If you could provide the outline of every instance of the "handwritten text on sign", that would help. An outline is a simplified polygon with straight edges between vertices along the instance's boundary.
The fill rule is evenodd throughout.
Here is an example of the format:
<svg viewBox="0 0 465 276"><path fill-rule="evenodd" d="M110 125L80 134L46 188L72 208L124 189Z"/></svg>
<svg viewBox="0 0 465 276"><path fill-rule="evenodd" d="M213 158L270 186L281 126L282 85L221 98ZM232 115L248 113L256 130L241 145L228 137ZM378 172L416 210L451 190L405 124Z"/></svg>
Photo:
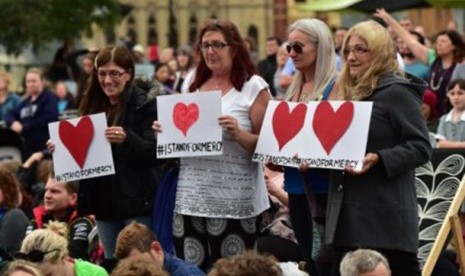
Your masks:
<svg viewBox="0 0 465 276"><path fill-rule="evenodd" d="M196 156L221 155L223 150L222 145L222 129L217 120L221 115L221 92L201 92L177 95L157 96L158 119L162 126L162 132L158 134L157 141L157 158L183 157Z"/></svg>
<svg viewBox="0 0 465 276"><path fill-rule="evenodd" d="M104 113L100 113L94 115L86 116L63 121L50 123L49 128L50 138L56 147L53 153L54 168L57 181L71 181L113 174L115 173L110 144L104 135L104 132L107 127L107 121Z"/></svg>
<svg viewBox="0 0 465 276"><path fill-rule="evenodd" d="M358 168L362 165L361 161L365 155L368 131L372 106L372 102L332 101L310 102L309 104L278 101L271 101L268 105L253 160L259 162L272 162L279 165L297 167L304 162L315 168L322 168L343 169L348 166Z"/></svg>

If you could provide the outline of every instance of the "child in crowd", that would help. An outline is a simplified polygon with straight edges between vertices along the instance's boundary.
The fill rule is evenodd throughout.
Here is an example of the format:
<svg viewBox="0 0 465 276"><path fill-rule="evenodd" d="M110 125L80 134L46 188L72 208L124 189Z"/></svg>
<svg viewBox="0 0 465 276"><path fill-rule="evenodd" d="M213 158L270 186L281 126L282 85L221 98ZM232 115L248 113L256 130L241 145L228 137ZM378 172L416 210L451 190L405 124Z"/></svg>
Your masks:
<svg viewBox="0 0 465 276"><path fill-rule="evenodd" d="M465 79L457 79L450 82L447 88L447 96L452 106L452 110L447 114L446 114L441 117L437 131L438 147L441 148L464 148L465 146Z"/></svg>

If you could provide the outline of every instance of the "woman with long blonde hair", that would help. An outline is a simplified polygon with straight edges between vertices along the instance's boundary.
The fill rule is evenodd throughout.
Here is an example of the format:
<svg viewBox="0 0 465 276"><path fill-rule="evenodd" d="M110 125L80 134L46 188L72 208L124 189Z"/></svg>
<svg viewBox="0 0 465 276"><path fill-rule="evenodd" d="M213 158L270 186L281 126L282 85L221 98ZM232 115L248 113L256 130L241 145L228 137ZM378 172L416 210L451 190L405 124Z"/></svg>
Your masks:
<svg viewBox="0 0 465 276"><path fill-rule="evenodd" d="M417 258L418 244L418 215L415 184L415 169L429 160L431 152L427 128L421 112L422 96L427 85L419 78L403 76L398 68L394 44L387 30L374 21L366 21L353 26L348 32L342 47L343 58L345 62L339 81L340 92L346 100L373 102L365 157L361 171L350 168L340 171L332 171L329 186L326 232L326 243L333 245L335 252L332 275L339 275L339 264L344 254L359 247L378 250L388 259L393 275L421 275Z"/></svg>

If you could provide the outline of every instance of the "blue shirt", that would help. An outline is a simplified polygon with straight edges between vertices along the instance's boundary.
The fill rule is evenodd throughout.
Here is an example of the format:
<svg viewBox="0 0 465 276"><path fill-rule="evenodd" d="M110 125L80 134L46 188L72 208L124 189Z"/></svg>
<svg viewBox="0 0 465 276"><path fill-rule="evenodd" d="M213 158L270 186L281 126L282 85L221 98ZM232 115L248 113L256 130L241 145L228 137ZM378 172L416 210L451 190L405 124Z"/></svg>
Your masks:
<svg viewBox="0 0 465 276"><path fill-rule="evenodd" d="M165 251L164 252L164 269L172 276L183 276L187 275L192 276L205 276L206 274L196 266L181 259L180 259L173 255Z"/></svg>
<svg viewBox="0 0 465 276"><path fill-rule="evenodd" d="M2 105L0 102L0 121L1 121L5 120L8 113L19 105L20 101L20 97L12 93L8 93L7 97L4 103Z"/></svg>

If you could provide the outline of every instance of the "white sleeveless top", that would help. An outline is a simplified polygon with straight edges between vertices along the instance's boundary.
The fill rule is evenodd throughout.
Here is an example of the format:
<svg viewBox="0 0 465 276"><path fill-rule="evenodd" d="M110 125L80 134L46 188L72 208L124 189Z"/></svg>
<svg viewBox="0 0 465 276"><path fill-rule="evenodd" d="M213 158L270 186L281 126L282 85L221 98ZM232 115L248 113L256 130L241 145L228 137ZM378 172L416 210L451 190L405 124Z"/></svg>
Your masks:
<svg viewBox="0 0 465 276"><path fill-rule="evenodd" d="M227 134L223 131L223 154L219 156L212 156L181 158L176 198L175 213L185 215L214 218L223 218L242 219L256 216L269 208L269 204L262 165L251 161L251 155ZM241 92L233 88L222 97L222 114L230 115L236 118L241 129L251 132L250 109L261 90L266 89L268 85L260 76L254 76L245 83ZM193 80L193 73L184 82L190 84Z"/></svg>

